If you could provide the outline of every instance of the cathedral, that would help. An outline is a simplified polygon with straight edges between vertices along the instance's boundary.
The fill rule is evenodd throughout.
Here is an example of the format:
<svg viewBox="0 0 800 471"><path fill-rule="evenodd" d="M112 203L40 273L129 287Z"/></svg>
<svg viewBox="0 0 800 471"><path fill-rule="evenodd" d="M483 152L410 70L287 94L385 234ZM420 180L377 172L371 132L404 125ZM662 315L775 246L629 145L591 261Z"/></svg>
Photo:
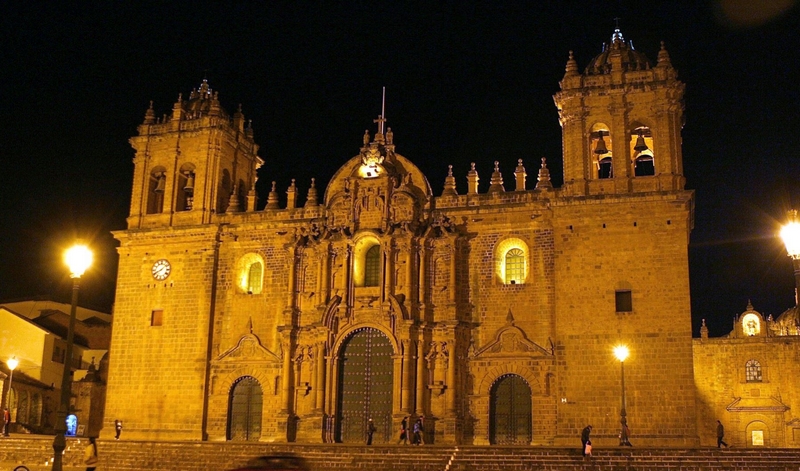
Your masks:
<svg viewBox="0 0 800 471"><path fill-rule="evenodd" d="M253 131L240 110L229 115L206 80L186 98L179 96L170 114L158 119L152 104L131 143L135 151L132 199L126 230L117 231L119 264L103 434L113 435L114 420L124 420L126 439L342 443L364 444L369 419L377 426L373 443L396 443L403 418L423 423L425 444L575 445L583 427L593 424L592 438L598 445L618 445L621 426L628 425L640 446L693 447L701 444L699 409L705 406L712 421L716 410L700 401L695 373L690 305L688 247L693 222L694 192L685 189L681 148L684 88L663 44L654 63L616 32L582 71L571 53L554 100L562 130L564 185L553 187L546 162L518 162L514 169L501 169L498 162L474 162L470 169L450 169L445 181L432 185L411 157L402 155L403 142L379 115L375 128L354 139L354 157L343 156L341 166L319 194L313 179L304 192L292 181L282 206L274 182L263 209L255 190L257 170L263 165ZM613 353L616 346L627 346L630 355L621 361ZM478 168L492 168L487 185L480 183ZM457 193L456 179L467 179L467 193Z"/></svg>

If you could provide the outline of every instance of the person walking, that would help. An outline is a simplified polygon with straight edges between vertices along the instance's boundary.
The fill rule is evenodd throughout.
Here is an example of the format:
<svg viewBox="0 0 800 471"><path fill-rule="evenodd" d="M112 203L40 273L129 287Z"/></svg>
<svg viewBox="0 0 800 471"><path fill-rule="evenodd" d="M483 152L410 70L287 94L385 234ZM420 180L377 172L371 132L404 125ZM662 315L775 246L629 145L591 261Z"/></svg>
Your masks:
<svg viewBox="0 0 800 471"><path fill-rule="evenodd" d="M377 429L375 425L374 424L373 419L370 418L368 421L367 430L367 445L371 445L372 444L373 436L374 433Z"/></svg>
<svg viewBox="0 0 800 471"><path fill-rule="evenodd" d="M84 451L84 462L86 465L86 471L95 471L98 461L98 455L96 441L95 437L90 437L89 442L86 447Z"/></svg>
<svg viewBox="0 0 800 471"><path fill-rule="evenodd" d="M413 426L413 439L412 444L417 445L424 445L424 440L423 435L424 429L422 419L420 416L415 422Z"/></svg>
<svg viewBox="0 0 800 471"><path fill-rule="evenodd" d="M724 427L721 423L720 420L717 420L717 445L719 449L723 444L727 449L728 445L724 440Z"/></svg>
<svg viewBox="0 0 800 471"><path fill-rule="evenodd" d="M630 435L630 431L628 427L626 422L623 422L622 425L620 436L620 445L623 446L632 446L632 445L629 440Z"/></svg>
<svg viewBox="0 0 800 471"><path fill-rule="evenodd" d="M590 434L592 430L592 425L588 425L581 431L582 453L583 456L587 456L587 444L590 444Z"/></svg>
<svg viewBox="0 0 800 471"><path fill-rule="evenodd" d="M115 433L116 431L115 438L117 440L119 440L121 432L123 427L122 425L122 421L118 420L115 420Z"/></svg>
<svg viewBox="0 0 800 471"><path fill-rule="evenodd" d="M9 435L9 430L11 419L10 413L7 407L5 407L3 413L3 427L2 432L3 436L8 437Z"/></svg>
<svg viewBox="0 0 800 471"><path fill-rule="evenodd" d="M400 437L398 443L408 444L408 418L407 416L402 419L400 430Z"/></svg>

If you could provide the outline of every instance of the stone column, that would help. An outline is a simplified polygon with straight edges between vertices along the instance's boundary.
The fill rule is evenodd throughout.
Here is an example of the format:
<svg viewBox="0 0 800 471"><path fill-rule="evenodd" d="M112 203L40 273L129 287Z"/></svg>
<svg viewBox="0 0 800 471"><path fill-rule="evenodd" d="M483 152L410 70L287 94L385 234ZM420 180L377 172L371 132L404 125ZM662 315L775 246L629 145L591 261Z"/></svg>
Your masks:
<svg viewBox="0 0 800 471"><path fill-rule="evenodd" d="M403 386L403 356L402 352L398 352L392 355L393 363L393 397L392 401L393 407L392 414L396 415L402 412L402 394L401 389Z"/></svg>
<svg viewBox="0 0 800 471"><path fill-rule="evenodd" d="M314 387L316 393L314 398L315 402L315 411L322 411L324 404L324 393L326 389L323 387L325 379L325 348L324 343L318 343L316 346L316 353L315 357L316 361L316 375Z"/></svg>
<svg viewBox="0 0 800 471"><path fill-rule="evenodd" d="M418 299L421 309L424 308L426 299L427 283L427 249L424 241L418 248L419 268L419 286Z"/></svg>
<svg viewBox="0 0 800 471"><path fill-rule="evenodd" d="M447 380L446 399L448 416L455 417L456 409L455 405L456 385L456 344L455 340L451 340L448 344L448 357Z"/></svg>
<svg viewBox="0 0 800 471"><path fill-rule="evenodd" d="M450 239L451 244L449 252L450 252L450 268L448 300L451 304L455 302L456 294L456 253L457 253L455 245L456 241L454 239Z"/></svg>
<svg viewBox="0 0 800 471"><path fill-rule="evenodd" d="M283 369L281 404L281 413L288 414L290 410L290 401L292 369L291 354L292 356L291 345L291 334L287 332L284 333L283 360Z"/></svg>
<svg viewBox="0 0 800 471"><path fill-rule="evenodd" d="M401 408L403 412L409 415L413 412L412 390L413 366L413 361L412 342L409 340L402 340L403 350L403 372L402 387Z"/></svg>
<svg viewBox="0 0 800 471"><path fill-rule="evenodd" d="M416 409L415 411L416 415L424 415L424 393L427 383L425 376L425 368L424 341L420 332L420 338L417 342L417 375L416 380L417 384L416 399Z"/></svg>
<svg viewBox="0 0 800 471"><path fill-rule="evenodd" d="M296 269L297 265L296 260L296 255L297 247L293 245L288 248L289 267L288 268L288 291L286 301L287 310L293 310L295 306L296 284Z"/></svg>
<svg viewBox="0 0 800 471"><path fill-rule="evenodd" d="M331 288L331 265L333 262L331 255L331 250L330 243L325 243L321 245L323 251L321 264L322 290L320 297L320 304L326 305L329 301Z"/></svg>

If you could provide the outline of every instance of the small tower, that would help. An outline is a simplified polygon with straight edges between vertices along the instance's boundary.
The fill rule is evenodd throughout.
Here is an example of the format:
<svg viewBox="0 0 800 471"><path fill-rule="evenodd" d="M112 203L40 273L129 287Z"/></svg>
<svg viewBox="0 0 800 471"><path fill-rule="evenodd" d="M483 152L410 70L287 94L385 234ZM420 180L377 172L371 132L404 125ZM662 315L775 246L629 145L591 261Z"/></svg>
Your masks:
<svg viewBox="0 0 800 471"><path fill-rule="evenodd" d="M217 93L212 91L207 81L203 80L202 84L190 93L188 101L179 95L170 115L165 115L161 121L157 119L151 102L143 122L138 128L138 135L129 140L136 153L134 159L134 180L128 228L160 227L211 223L218 214L240 211L246 203L246 190L254 187L257 168L264 163L257 155L258 147L254 142L251 128L245 129L245 120L240 108L231 118L221 106Z"/></svg>
<svg viewBox="0 0 800 471"><path fill-rule="evenodd" d="M662 43L657 64L654 68L645 55L634 48L632 41L626 42L618 27L612 35L609 45L604 44L601 53L591 60L581 75L571 50L559 92L553 97L559 113L563 139L564 190L567 194L584 195L679 190L684 188L680 135L683 124L683 102L684 84L677 79L677 74Z"/></svg>

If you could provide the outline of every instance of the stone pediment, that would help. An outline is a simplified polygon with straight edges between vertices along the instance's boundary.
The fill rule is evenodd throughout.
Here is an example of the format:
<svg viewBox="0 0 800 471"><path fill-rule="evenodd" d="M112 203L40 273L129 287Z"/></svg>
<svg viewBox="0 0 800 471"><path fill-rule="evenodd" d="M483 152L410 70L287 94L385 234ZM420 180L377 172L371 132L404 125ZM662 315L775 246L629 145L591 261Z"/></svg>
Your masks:
<svg viewBox="0 0 800 471"><path fill-rule="evenodd" d="M783 404L780 400L774 397L762 397L746 398L738 397L725 408L731 412L784 412L790 409L787 405Z"/></svg>
<svg viewBox="0 0 800 471"><path fill-rule="evenodd" d="M275 362L280 363L280 357L269 350L262 345L259 338L253 334L246 334L239 339L237 345L220 355L217 359L219 361L232 361L243 362L241 361Z"/></svg>
<svg viewBox="0 0 800 471"><path fill-rule="evenodd" d="M542 347L529 340L523 331L517 326L510 324L498 330L494 340L487 345L476 352L475 358L494 356L515 356L524 355L549 356L550 352Z"/></svg>

